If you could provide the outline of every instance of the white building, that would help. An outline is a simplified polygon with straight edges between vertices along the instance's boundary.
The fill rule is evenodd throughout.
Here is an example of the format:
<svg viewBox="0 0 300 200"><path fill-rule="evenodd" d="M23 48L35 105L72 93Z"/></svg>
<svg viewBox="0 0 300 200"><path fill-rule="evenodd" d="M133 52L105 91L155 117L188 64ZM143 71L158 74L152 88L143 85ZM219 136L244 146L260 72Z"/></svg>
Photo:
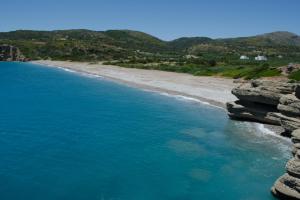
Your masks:
<svg viewBox="0 0 300 200"><path fill-rule="evenodd" d="M258 61L267 61L268 60L266 56L262 56L258 55L259 56L255 57L255 60Z"/></svg>
<svg viewBox="0 0 300 200"><path fill-rule="evenodd" d="M241 57L240 55L240 60L249 60L249 57L244 55L242 55Z"/></svg>

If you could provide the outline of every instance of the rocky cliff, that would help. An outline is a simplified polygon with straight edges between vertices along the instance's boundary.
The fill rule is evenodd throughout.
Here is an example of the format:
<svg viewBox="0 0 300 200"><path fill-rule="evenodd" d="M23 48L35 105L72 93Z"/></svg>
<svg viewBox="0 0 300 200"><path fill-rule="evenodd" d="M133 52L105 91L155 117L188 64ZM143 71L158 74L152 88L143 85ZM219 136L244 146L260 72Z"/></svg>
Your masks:
<svg viewBox="0 0 300 200"><path fill-rule="evenodd" d="M240 100L233 102L227 102L227 108L229 116L233 119L252 121L281 126L285 129L285 134L290 135L296 129L300 128L300 99L296 96L300 96L300 83L291 83L287 81L270 81L254 80L248 83L244 83L237 87L232 90L232 93Z"/></svg>
<svg viewBox="0 0 300 200"><path fill-rule="evenodd" d="M25 57L23 55L18 48L10 45L0 45L0 61L26 61Z"/></svg>
<svg viewBox="0 0 300 200"><path fill-rule="evenodd" d="M292 132L293 152L294 157L287 162L286 167L286 173L277 179L274 185L271 190L272 192L277 198L282 199L300 199L300 129L298 129Z"/></svg>
<svg viewBox="0 0 300 200"><path fill-rule="evenodd" d="M286 173L276 181L272 189L272 193L279 199L300 199L300 83L291 83L287 81L270 81L254 80L248 83L244 83L232 90L232 93L239 99L234 102L228 102L227 105L228 115L233 119L259 122L269 124L282 126L285 130L283 134L286 136L290 136L294 144L293 151L294 158L289 161L286 166Z"/></svg>

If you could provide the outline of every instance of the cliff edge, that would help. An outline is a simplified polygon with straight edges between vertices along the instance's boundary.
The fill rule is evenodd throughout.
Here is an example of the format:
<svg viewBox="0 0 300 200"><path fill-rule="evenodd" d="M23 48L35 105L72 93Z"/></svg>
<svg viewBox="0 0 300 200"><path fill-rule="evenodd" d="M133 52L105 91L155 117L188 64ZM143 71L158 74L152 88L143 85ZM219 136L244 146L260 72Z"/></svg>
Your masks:
<svg viewBox="0 0 300 200"><path fill-rule="evenodd" d="M248 121L252 121L281 126L285 130L283 134L291 138L293 145L293 151L292 149L293 158L289 160L286 166L286 173L277 179L271 190L275 197L286 200L289 199L300 199L300 83L293 83L286 81L274 81L252 80L254 81L242 84L231 91L239 99L236 101L227 103L228 116L233 119Z"/></svg>

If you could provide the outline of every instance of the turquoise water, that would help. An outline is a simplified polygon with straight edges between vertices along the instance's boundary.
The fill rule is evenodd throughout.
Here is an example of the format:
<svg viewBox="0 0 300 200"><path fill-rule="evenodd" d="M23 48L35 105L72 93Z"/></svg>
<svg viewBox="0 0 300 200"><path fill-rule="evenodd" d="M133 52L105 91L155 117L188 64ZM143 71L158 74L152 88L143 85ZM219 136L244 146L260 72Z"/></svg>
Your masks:
<svg viewBox="0 0 300 200"><path fill-rule="evenodd" d="M94 78L64 71L60 69L43 67L26 63L0 63L0 200L48 200L52 199L67 200L95 199L104 200L153 200L166 199L173 200L224 199L242 199L246 200L273 199L269 190L276 178L283 173L285 163L289 156L288 144L283 140L261 133L251 124L229 121L224 110L199 103L156 93L143 91L98 78Z"/></svg>

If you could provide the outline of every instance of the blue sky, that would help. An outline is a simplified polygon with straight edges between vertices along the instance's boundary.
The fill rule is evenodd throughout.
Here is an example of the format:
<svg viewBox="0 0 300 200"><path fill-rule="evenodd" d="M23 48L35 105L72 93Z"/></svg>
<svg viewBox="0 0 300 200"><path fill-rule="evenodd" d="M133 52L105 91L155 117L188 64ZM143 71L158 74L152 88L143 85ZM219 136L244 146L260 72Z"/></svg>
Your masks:
<svg viewBox="0 0 300 200"><path fill-rule="evenodd" d="M281 30L293 32L300 35L300 0L147 0L58 0L3 0L1 3L0 22L0 31L8 31L20 29L48 30L85 28L95 30L120 29L131 29L146 32L165 40L169 40L184 36L206 36L214 38L227 37L245 36Z"/></svg>

